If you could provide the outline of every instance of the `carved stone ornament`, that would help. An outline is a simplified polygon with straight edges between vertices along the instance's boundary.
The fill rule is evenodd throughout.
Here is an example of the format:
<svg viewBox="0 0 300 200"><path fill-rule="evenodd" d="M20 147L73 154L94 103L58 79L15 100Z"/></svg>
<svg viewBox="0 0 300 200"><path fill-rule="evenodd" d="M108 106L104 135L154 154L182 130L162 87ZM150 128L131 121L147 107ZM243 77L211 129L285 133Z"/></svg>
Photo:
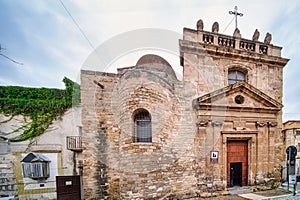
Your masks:
<svg viewBox="0 0 300 200"><path fill-rule="evenodd" d="M203 21L201 19L197 21L197 30L203 30L204 26Z"/></svg>
<svg viewBox="0 0 300 200"><path fill-rule="evenodd" d="M258 122L257 120L256 125L259 127L263 127L268 123L264 122Z"/></svg>
<svg viewBox="0 0 300 200"><path fill-rule="evenodd" d="M212 32L214 33L218 33L219 29L219 25L218 22L214 22L214 24L212 26Z"/></svg>
<svg viewBox="0 0 300 200"><path fill-rule="evenodd" d="M233 34L234 37L241 38L241 34L239 29L237 28L236 28Z"/></svg>
<svg viewBox="0 0 300 200"><path fill-rule="evenodd" d="M256 29L253 35L252 40L254 41L258 41L260 34L258 30L259 29Z"/></svg>
<svg viewBox="0 0 300 200"><path fill-rule="evenodd" d="M196 110L199 110L200 108L199 102L195 100L191 103L193 104L193 108Z"/></svg>
<svg viewBox="0 0 300 200"><path fill-rule="evenodd" d="M208 121L200 120L202 121L198 121L197 124L196 122L197 126L202 127L207 127L208 125Z"/></svg>
<svg viewBox="0 0 300 200"><path fill-rule="evenodd" d="M217 127L219 127L223 125L223 122L219 121L213 121L211 122L212 126Z"/></svg>
<svg viewBox="0 0 300 200"><path fill-rule="evenodd" d="M270 44L272 39L272 36L269 32L267 33L266 34L264 41L265 44Z"/></svg>
<svg viewBox="0 0 300 200"><path fill-rule="evenodd" d="M276 127L277 126L277 122L268 122L268 126L272 127Z"/></svg>

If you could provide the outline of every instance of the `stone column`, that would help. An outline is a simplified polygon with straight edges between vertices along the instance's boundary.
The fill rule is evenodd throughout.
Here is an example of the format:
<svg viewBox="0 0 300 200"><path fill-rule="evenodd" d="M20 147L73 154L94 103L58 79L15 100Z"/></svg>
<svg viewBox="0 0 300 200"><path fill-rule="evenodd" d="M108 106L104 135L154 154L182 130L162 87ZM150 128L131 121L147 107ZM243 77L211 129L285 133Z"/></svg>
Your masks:
<svg viewBox="0 0 300 200"><path fill-rule="evenodd" d="M219 190L224 189L222 178L223 173L222 172L222 164L224 159L223 155L221 158L222 144L221 130L222 128L223 122L219 121L212 121L211 123L213 130L213 136L212 134L213 139L213 143L212 150L217 151L219 151L219 155L218 162L217 164L214 164L214 175L215 189Z"/></svg>
<svg viewBox="0 0 300 200"><path fill-rule="evenodd" d="M268 159L269 166L268 171L270 172L274 170L275 168L275 133L277 125L277 122L268 122L268 126L269 140L269 144L268 155L269 155ZM280 170L279 171L280 173ZM274 175L275 177L275 174Z"/></svg>
<svg viewBox="0 0 300 200"><path fill-rule="evenodd" d="M219 46L218 41L218 34L215 34L213 35L214 39L213 44Z"/></svg>
<svg viewBox="0 0 300 200"><path fill-rule="evenodd" d="M258 132L257 138L258 142L257 147L257 173L256 178L258 182L256 183L263 183L264 175L265 172L268 172L268 150L269 146L268 135L268 131L266 131L266 127L267 123L265 122L256 122L256 124Z"/></svg>
<svg viewBox="0 0 300 200"><path fill-rule="evenodd" d="M257 140L257 136L258 135L254 134L253 135L251 138L248 149L250 152L250 158L248 158L248 172L249 170L248 179L248 184L253 185L255 184L255 180L257 175L258 169L257 170L258 163L257 152L258 148L257 150L258 143Z"/></svg>
<svg viewBox="0 0 300 200"><path fill-rule="evenodd" d="M235 49L240 49L240 43L241 39L237 37L235 37Z"/></svg>
<svg viewBox="0 0 300 200"><path fill-rule="evenodd" d="M198 30L197 33L197 40L199 43L203 43L203 31L202 30Z"/></svg>
<svg viewBox="0 0 300 200"><path fill-rule="evenodd" d="M206 136L207 132L206 132L208 125L208 121L206 120L201 120L196 123L196 124L198 128L197 134L195 138L195 145L196 165L196 175L198 187L199 190L204 190L206 187L206 154L207 156L206 147Z"/></svg>

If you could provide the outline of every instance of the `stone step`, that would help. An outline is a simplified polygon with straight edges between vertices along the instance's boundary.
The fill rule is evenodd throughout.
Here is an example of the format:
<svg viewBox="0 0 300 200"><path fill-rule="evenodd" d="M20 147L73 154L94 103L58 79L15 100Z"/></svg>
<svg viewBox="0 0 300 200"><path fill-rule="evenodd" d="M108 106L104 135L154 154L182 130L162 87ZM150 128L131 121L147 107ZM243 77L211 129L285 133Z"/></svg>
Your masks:
<svg viewBox="0 0 300 200"><path fill-rule="evenodd" d="M231 195L242 194L251 193L252 191L249 186L248 188L247 186L245 187L238 187L228 188L228 190Z"/></svg>

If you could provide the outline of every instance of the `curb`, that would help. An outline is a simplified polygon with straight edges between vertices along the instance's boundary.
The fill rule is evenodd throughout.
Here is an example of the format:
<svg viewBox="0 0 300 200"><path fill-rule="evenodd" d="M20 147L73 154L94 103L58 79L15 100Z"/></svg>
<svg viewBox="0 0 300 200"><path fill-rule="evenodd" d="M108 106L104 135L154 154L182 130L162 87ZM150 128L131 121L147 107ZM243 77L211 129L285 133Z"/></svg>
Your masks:
<svg viewBox="0 0 300 200"><path fill-rule="evenodd" d="M283 195L268 197L263 198L260 200L264 200L279 199L285 199L283 200L290 199L299 199L300 195L300 194L296 194L294 197L292 194L286 194L288 195Z"/></svg>

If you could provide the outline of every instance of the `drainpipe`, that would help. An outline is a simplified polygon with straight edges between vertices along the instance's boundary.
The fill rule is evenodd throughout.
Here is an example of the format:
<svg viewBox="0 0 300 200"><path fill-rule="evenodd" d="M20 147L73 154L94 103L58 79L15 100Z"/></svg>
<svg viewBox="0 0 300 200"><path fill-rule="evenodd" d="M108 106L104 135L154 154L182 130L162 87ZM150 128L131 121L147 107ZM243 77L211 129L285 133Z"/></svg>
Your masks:
<svg viewBox="0 0 300 200"><path fill-rule="evenodd" d="M77 175L77 169L76 171L77 166L76 159L76 153L77 152L73 151L73 175Z"/></svg>

